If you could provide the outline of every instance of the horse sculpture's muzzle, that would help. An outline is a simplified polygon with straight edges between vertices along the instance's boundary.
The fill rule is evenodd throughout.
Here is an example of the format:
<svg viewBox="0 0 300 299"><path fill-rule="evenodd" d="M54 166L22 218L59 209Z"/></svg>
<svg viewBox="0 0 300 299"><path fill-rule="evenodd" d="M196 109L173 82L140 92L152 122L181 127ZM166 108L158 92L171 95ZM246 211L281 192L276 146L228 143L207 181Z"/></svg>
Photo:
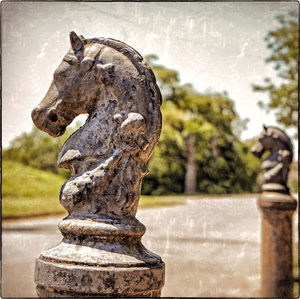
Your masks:
<svg viewBox="0 0 300 299"><path fill-rule="evenodd" d="M251 153L255 156L259 158L262 156L265 150L263 145L259 142L257 142L251 149Z"/></svg>
<svg viewBox="0 0 300 299"><path fill-rule="evenodd" d="M47 113L44 112L43 109L36 108L32 111L31 115L33 122L37 128L45 132L54 137L56 137L60 136L65 132L66 126L59 121L59 117L53 110Z"/></svg>
<svg viewBox="0 0 300 299"><path fill-rule="evenodd" d="M33 122L37 128L45 132L54 137L58 137L64 133L67 126L71 121L66 119L63 115L62 110L63 108L61 107L62 99L60 99L60 96L53 81L46 95L42 101L38 106L38 107L33 110L31 115Z"/></svg>

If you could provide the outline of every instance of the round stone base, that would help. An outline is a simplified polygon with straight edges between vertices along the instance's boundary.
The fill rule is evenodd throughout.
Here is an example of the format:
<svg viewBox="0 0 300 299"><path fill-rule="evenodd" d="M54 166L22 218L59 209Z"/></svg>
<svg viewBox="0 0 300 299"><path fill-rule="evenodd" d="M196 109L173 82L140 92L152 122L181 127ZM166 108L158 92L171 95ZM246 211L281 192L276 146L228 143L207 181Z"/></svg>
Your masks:
<svg viewBox="0 0 300 299"><path fill-rule="evenodd" d="M37 292L39 297L55 297L78 296L93 296L116 297L159 297L164 283L164 278L165 266L163 262L157 265L145 265L141 267L116 267L112 266L106 267L101 267L85 265L67 264L62 264L51 261L45 261L38 258L36 262L35 281L37 285Z"/></svg>
<svg viewBox="0 0 300 299"><path fill-rule="evenodd" d="M158 297L164 284L164 278L165 266L160 257L144 247L141 240L146 228L134 217L103 218L82 218L72 216L67 217L60 223L59 227L64 237L63 241L55 247L42 252L36 261L35 274L35 281L37 285L37 292L40 297L100 296L109 297Z"/></svg>
<svg viewBox="0 0 300 299"><path fill-rule="evenodd" d="M289 194L285 194L278 192L263 192L259 197L257 202L259 207L260 208L264 210L279 210L277 211L287 210L294 211L297 207L297 201Z"/></svg>
<svg viewBox="0 0 300 299"><path fill-rule="evenodd" d="M79 293L69 292L57 290L47 287L48 288L44 287L38 285L36 288L36 291L39 297L56 297L54 298L63 297L105 297L103 298L112 297L129 297L128 295L110 294L103 295L95 294L91 294ZM161 290L156 290L154 291L144 292L141 294L135 294L134 297L160 297L161 295Z"/></svg>

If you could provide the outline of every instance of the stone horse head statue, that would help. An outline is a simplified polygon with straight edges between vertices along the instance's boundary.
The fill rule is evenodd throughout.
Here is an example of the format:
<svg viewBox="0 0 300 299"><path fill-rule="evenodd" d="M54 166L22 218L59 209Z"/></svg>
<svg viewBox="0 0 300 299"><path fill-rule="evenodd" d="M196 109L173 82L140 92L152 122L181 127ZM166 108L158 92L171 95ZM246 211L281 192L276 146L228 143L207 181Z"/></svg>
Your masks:
<svg viewBox="0 0 300 299"><path fill-rule="evenodd" d="M52 136L60 136L78 114L88 114L88 118L83 126L70 136L63 146L58 158L58 166L70 169L74 175L61 187L60 202L70 214L59 223L59 228L64 237L61 243L55 247L42 252L36 262L35 278L38 295L43 297L76 296L88 295L92 296L119 297L159 296L164 283L164 264L160 257L145 248L141 242L141 238L145 231L145 226L135 218L140 194L142 178L147 174L146 163L159 139L161 128L161 115L160 111L161 95L153 73L149 66L136 51L124 43L113 39L103 38L86 39L71 32L70 36L71 46L60 65L54 73L53 81L44 99L32 112L32 118L35 125Z"/></svg>
<svg viewBox="0 0 300 299"><path fill-rule="evenodd" d="M86 39L71 31L70 36L71 47L54 73L53 80L45 97L42 101L32 112L32 118L35 125L40 129L55 137L62 135L67 127L78 114L88 114L88 118L83 126L70 136L63 146L58 159L58 166L69 169L73 172L73 176L62 186L60 197L61 204L73 215L85 215L134 216L136 212L141 188L141 180L147 173L146 163L150 156L159 138L161 130L161 115L160 111L161 95L154 75L149 66L134 49L122 42L107 38L98 38Z"/></svg>
<svg viewBox="0 0 300 299"><path fill-rule="evenodd" d="M252 154L259 158L262 156L265 151L270 151L270 155L262 162L261 169L265 171L262 176L262 187L263 191L272 191L285 193L289 193L289 189L287 185L288 174L290 165L293 159L293 147L290 139L284 131L276 127L270 126L269 127L263 126L263 131L260 135L258 140L251 150Z"/></svg>

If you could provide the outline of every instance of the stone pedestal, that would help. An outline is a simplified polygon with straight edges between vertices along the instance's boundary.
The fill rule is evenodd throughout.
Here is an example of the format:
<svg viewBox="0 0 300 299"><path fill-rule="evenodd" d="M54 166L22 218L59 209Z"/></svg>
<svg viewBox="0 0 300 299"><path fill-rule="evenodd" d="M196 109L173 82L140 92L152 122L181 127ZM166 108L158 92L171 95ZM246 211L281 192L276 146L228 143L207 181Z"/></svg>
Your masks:
<svg viewBox="0 0 300 299"><path fill-rule="evenodd" d="M165 266L160 257L146 249L141 242L141 238L145 231L145 226L134 217L121 217L113 219L98 218L92 219L73 218L69 216L62 220L59 227L64 237L63 241L56 247L43 252L36 261L35 280L37 287L37 292L40 297L90 296L121 297L159 297L164 283L164 270Z"/></svg>
<svg viewBox="0 0 300 299"><path fill-rule="evenodd" d="M275 297L279 298L288 297L292 297L293 291L293 263L292 252L293 248L292 235L293 213L297 206L297 202L291 195L277 192L263 192L261 196L258 199L258 205L262 213L262 230L261 275L261 295L264 297Z"/></svg>

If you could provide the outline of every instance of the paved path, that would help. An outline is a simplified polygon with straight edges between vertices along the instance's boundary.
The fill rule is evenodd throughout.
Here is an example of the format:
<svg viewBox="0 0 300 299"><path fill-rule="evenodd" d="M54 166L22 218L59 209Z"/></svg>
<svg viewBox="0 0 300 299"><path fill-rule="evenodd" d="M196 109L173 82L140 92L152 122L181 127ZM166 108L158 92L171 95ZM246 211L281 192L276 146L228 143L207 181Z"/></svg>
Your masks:
<svg viewBox="0 0 300 299"><path fill-rule="evenodd" d="M145 246L162 257L166 264L166 282L161 296L170 297L217 297L251 297L258 295L260 275L260 216L256 206L256 197L244 197L220 198L188 200L186 205L165 208L138 210L137 218L146 225L147 230L142 240ZM61 235L56 226L62 217L53 217L3 224L2 239L2 297L31 297L36 296L33 278L35 259L42 250L53 247L61 241Z"/></svg>

